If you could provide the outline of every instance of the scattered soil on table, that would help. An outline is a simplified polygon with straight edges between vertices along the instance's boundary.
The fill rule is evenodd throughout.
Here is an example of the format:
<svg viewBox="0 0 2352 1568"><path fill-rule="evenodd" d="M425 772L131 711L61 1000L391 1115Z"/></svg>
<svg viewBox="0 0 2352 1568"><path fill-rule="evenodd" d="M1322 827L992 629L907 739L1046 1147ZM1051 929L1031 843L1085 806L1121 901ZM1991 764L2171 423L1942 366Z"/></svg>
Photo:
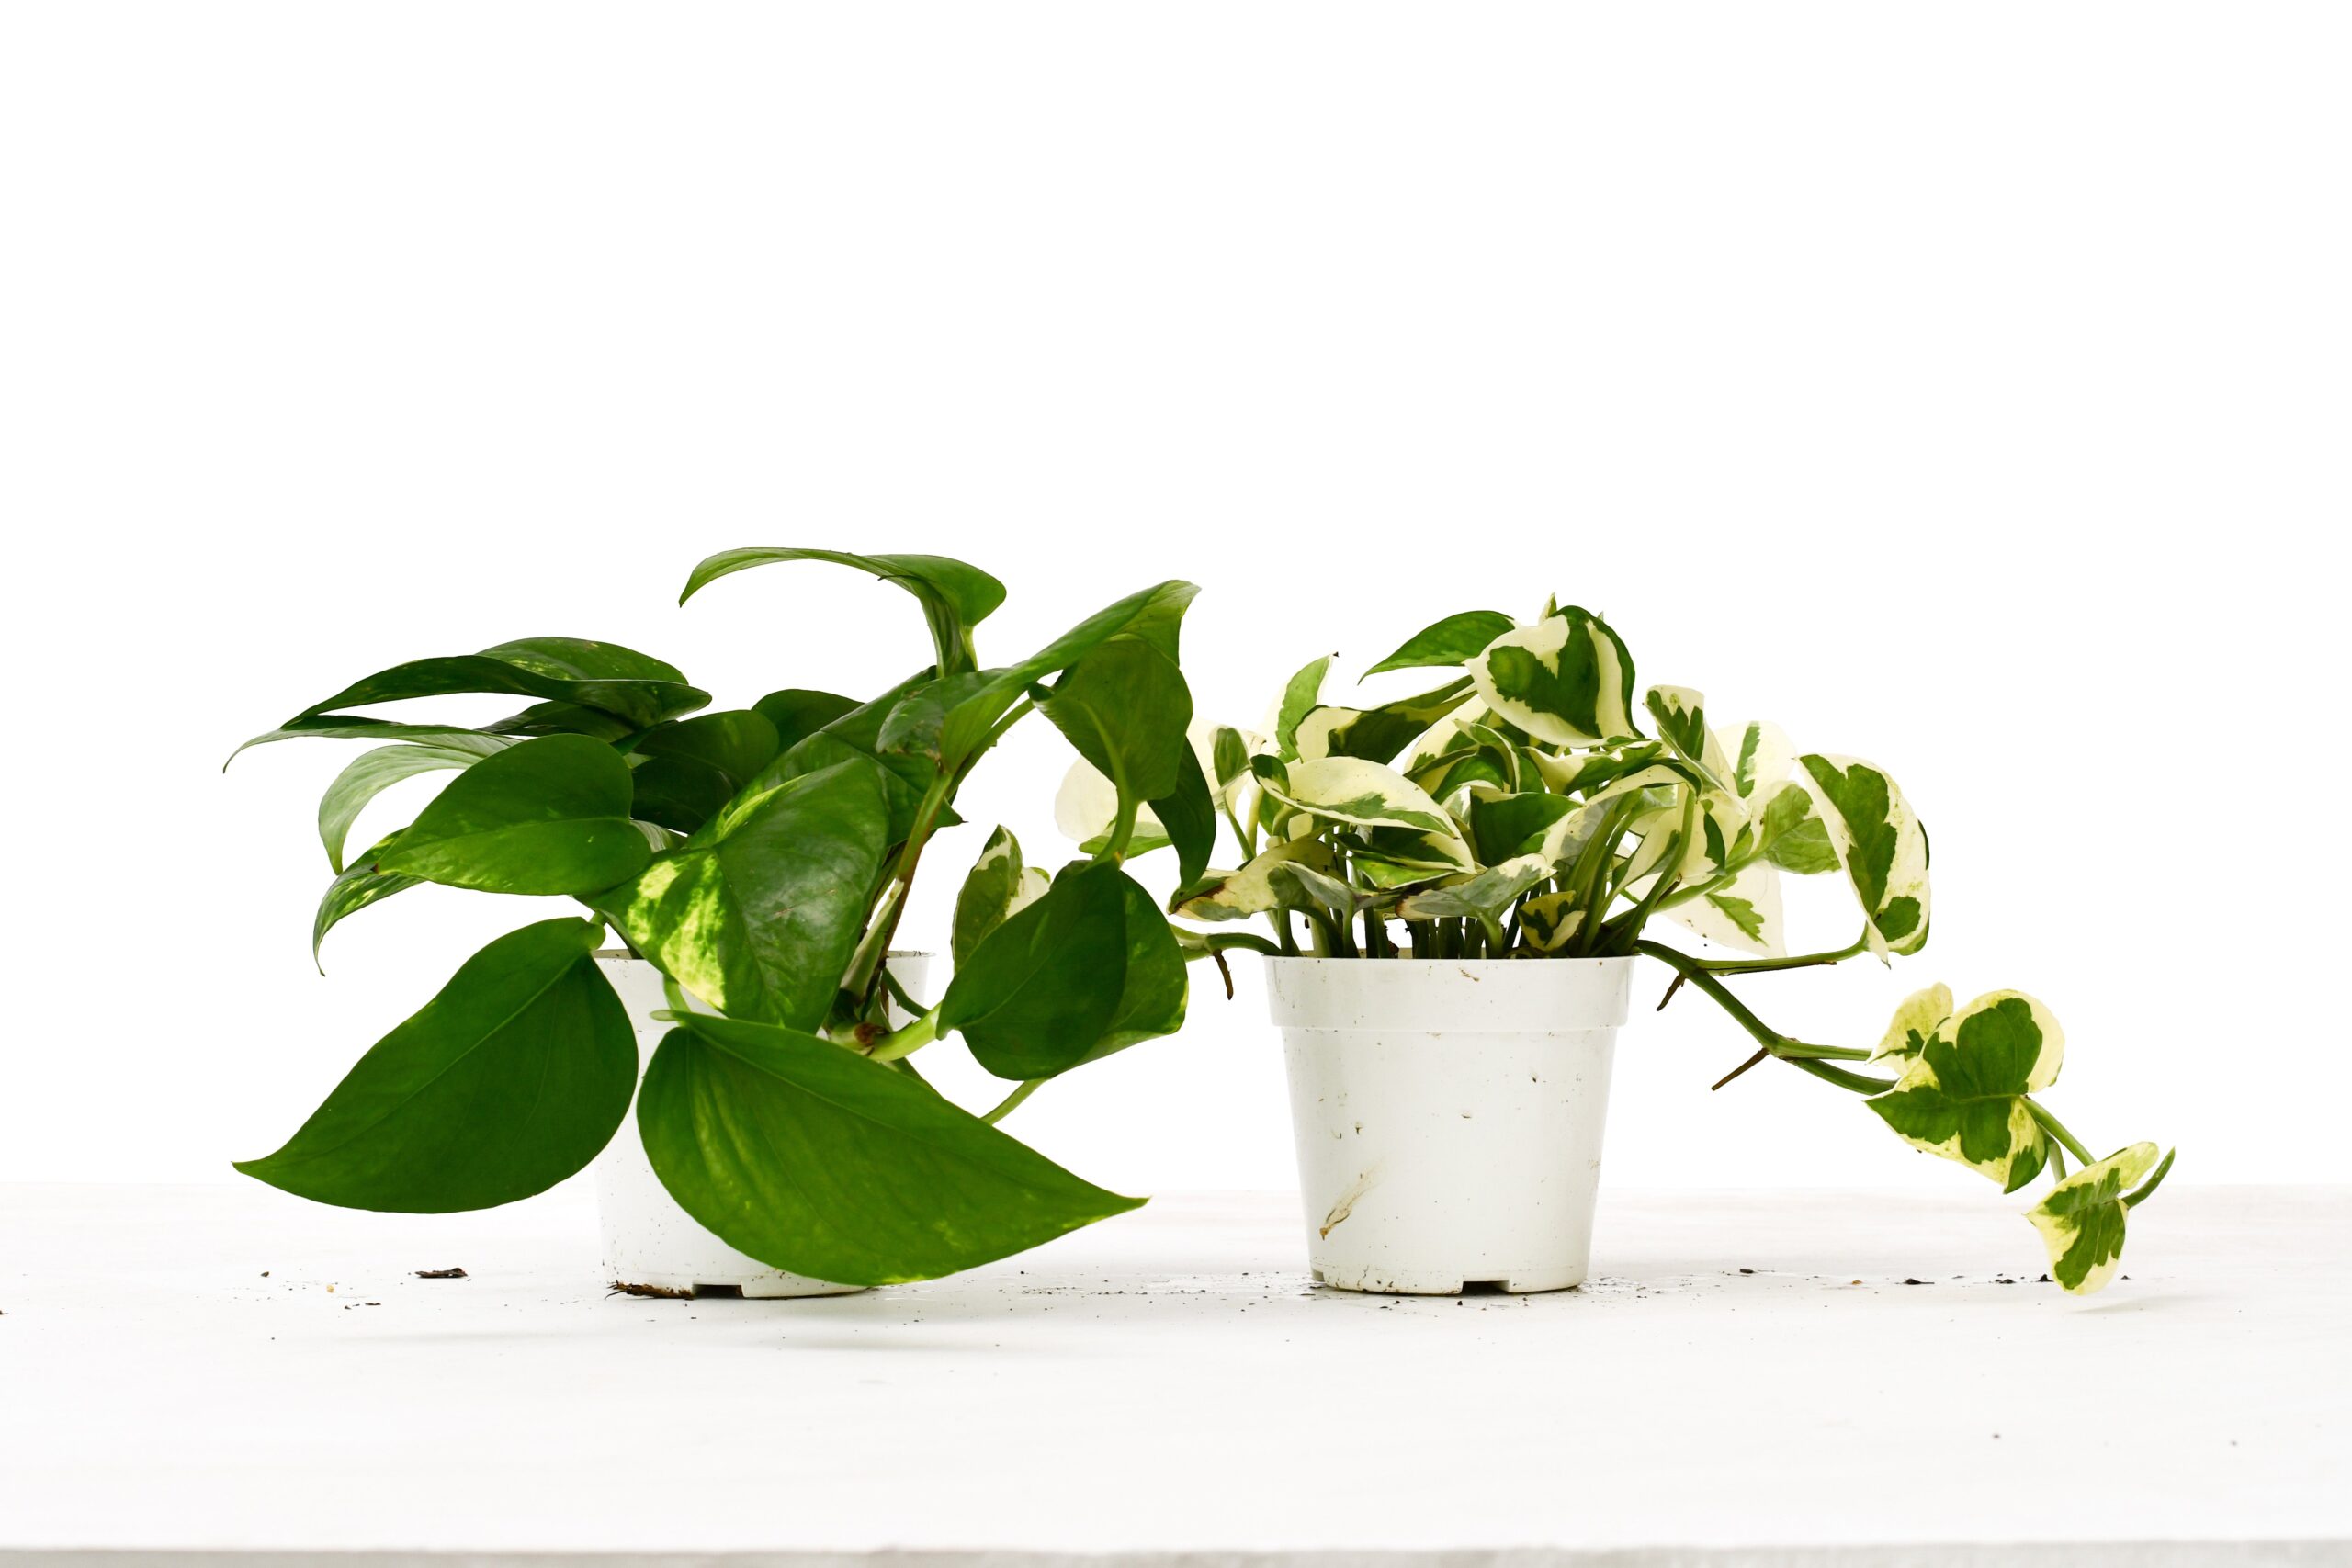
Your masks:
<svg viewBox="0 0 2352 1568"><path fill-rule="evenodd" d="M648 1298L683 1300L693 1300L695 1292L689 1289L675 1289L615 1280L611 1285L609 1293Z"/></svg>
<svg viewBox="0 0 2352 1568"><path fill-rule="evenodd" d="M462 1267L452 1267L447 1269L414 1270L414 1277L426 1280L462 1279L470 1278Z"/></svg>

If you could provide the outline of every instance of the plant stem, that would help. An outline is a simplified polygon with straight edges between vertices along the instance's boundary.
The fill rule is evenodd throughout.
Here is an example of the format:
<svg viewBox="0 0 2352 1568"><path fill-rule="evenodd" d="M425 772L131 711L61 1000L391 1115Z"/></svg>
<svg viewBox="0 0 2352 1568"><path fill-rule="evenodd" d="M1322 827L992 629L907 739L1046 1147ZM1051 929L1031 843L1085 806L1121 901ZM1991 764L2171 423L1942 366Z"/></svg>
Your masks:
<svg viewBox="0 0 2352 1568"><path fill-rule="evenodd" d="M1797 1041L1775 1032L1696 960L1676 949L1644 939L1634 943L1635 951L1664 962L1682 977L1722 1007L1770 1055L1784 1060L1815 1077L1859 1093L1878 1093L1894 1088L1893 1081L1855 1073L1832 1066L1815 1054L1836 1052L1841 1059L1866 1059L1870 1053L1850 1048L1822 1047Z"/></svg>
<svg viewBox="0 0 2352 1568"><path fill-rule="evenodd" d="M1095 861L1117 864L1123 862L1135 831L1141 802L1132 796L1123 784L1119 788L1117 811L1103 847L1094 857Z"/></svg>
<svg viewBox="0 0 2352 1568"><path fill-rule="evenodd" d="M2035 1121L2071 1153L2086 1167L2096 1163L2096 1159L2072 1133L2041 1105L2029 1096L2024 1100Z"/></svg>
<svg viewBox="0 0 2352 1568"><path fill-rule="evenodd" d="M887 1063L906 1056L936 1040L938 1009L934 1008L915 1020L904 1028L883 1036L866 1054L871 1060Z"/></svg>
<svg viewBox="0 0 2352 1568"><path fill-rule="evenodd" d="M1047 1079L1040 1077L1023 1080L994 1108L984 1113L981 1119L993 1125L1019 1106Z"/></svg>
<svg viewBox="0 0 2352 1568"><path fill-rule="evenodd" d="M1867 936L1860 936L1844 949L1792 956L1739 960L1715 960L1693 959L1699 965L1718 976L1728 976L1771 972L1832 964L1860 954L1867 949ZM1662 901L1660 908L1665 908L1674 900Z"/></svg>
<svg viewBox="0 0 2352 1568"><path fill-rule="evenodd" d="M1785 1057L1797 1067L1823 1080L1861 1094L1876 1094L1894 1088L1893 1080L1854 1073L1832 1066L1827 1063L1799 1056Z"/></svg>

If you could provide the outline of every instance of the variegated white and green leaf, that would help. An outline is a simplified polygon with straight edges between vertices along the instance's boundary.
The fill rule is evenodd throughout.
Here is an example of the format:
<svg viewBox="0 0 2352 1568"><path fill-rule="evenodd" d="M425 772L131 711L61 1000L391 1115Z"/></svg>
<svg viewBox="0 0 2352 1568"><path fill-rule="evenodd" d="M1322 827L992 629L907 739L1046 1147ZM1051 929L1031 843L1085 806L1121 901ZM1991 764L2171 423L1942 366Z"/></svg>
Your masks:
<svg viewBox="0 0 2352 1568"><path fill-rule="evenodd" d="M1405 776L1385 766L1358 758L1329 757L1283 765L1279 759L1260 756L1253 764L1264 794L1284 805L1325 821L1367 828L1387 826L1441 834L1453 834L1455 825L1439 804Z"/></svg>
<svg viewBox="0 0 2352 1568"><path fill-rule="evenodd" d="M1210 922L1239 920L1280 908L1281 901L1271 879L1273 870L1287 863L1304 863L1324 870L1330 863L1330 850L1317 838L1306 838L1274 844L1238 870L1212 870L1197 882L1178 891L1170 905L1173 914Z"/></svg>
<svg viewBox="0 0 2352 1568"><path fill-rule="evenodd" d="M1907 1143L1974 1168L2012 1191L2043 1169L2050 1145L2024 1097L2054 1083L2063 1063L2064 1037L2054 1018L2041 1003L2018 991L1996 991L1975 998L1924 1040L1894 1088L1865 1101Z"/></svg>
<svg viewBox="0 0 2352 1568"><path fill-rule="evenodd" d="M1949 986L1939 983L1913 994L1899 1004L1881 1042L1871 1052L1872 1060L1893 1060L1906 1063L1918 1057L1928 1041L1942 1033L1953 1012L1954 999Z"/></svg>
<svg viewBox="0 0 2352 1568"><path fill-rule="evenodd" d="M1633 660L1615 633L1601 619L1576 607L1566 607L1534 624L1500 636L1465 666L1482 700L1494 712L1534 738L1555 745L1587 746L1639 734L1631 717L1634 681Z"/></svg>
<svg viewBox="0 0 2352 1568"><path fill-rule="evenodd" d="M1399 907L1399 915L1409 920L1470 918L1499 931L1505 912L1521 896L1553 874L1555 867L1541 854L1525 854L1408 896Z"/></svg>
<svg viewBox="0 0 2352 1568"><path fill-rule="evenodd" d="M1535 895L1525 899L1520 907L1521 933L1525 942L1538 952L1554 953L1560 951L1583 929L1588 911L1577 906L1577 895L1571 890Z"/></svg>
<svg viewBox="0 0 2352 1568"><path fill-rule="evenodd" d="M1717 787L1737 795L1732 780L1732 759L1706 724L1703 694L1689 687L1657 685L1648 688L1643 702L1666 742L1688 762L1703 770Z"/></svg>
<svg viewBox="0 0 2352 1568"><path fill-rule="evenodd" d="M1393 895L1362 888L1328 874L1304 860L1293 860L1270 868L1268 882L1283 908L1314 909L1347 922L1366 908L1385 907L1394 902Z"/></svg>
<svg viewBox="0 0 2352 1568"><path fill-rule="evenodd" d="M1769 800L1786 780L1796 755L1792 743L1779 726L1763 721L1751 721L1740 729L1736 746L1731 750L1730 782L1735 793L1749 803Z"/></svg>
<svg viewBox="0 0 2352 1568"><path fill-rule="evenodd" d="M1326 655L1310 661L1291 677L1267 725L1281 755L1286 759L1296 756L1295 733L1300 723L1319 703L1319 694L1333 656Z"/></svg>
<svg viewBox="0 0 2352 1568"><path fill-rule="evenodd" d="M1777 872L1768 864L1753 863L1741 869L1727 885L1664 908L1666 914L1705 940L1769 957L1783 956L1786 951L1781 895Z"/></svg>
<svg viewBox="0 0 2352 1568"><path fill-rule="evenodd" d="M1870 946L1881 955L1915 953L1924 946L1929 931L1928 843L1923 826L1890 776L1873 765L1855 759L1808 753L1799 759L1798 775L1826 830L1832 847L1866 914Z"/></svg>
<svg viewBox="0 0 2352 1568"><path fill-rule="evenodd" d="M959 968L983 938L1013 915L1041 897L1050 888L1051 877L1043 868L1024 865L1017 839L1001 825L991 834L961 888L954 910L950 951Z"/></svg>
<svg viewBox="0 0 2352 1568"><path fill-rule="evenodd" d="M2162 1177L2156 1144L2143 1141L2062 1178L2026 1215L2041 1235L2049 1256L2051 1278L2070 1293L2089 1294L2102 1288L2117 1272L2125 1239L2127 1213ZM2132 1191L2153 1169L2158 1172L2144 1190Z"/></svg>
<svg viewBox="0 0 2352 1568"><path fill-rule="evenodd" d="M1300 761L1336 756L1351 756L1387 764L1433 726L1453 716L1471 690L1468 680L1461 679L1431 691L1368 709L1318 705L1302 716L1294 729L1292 755Z"/></svg>

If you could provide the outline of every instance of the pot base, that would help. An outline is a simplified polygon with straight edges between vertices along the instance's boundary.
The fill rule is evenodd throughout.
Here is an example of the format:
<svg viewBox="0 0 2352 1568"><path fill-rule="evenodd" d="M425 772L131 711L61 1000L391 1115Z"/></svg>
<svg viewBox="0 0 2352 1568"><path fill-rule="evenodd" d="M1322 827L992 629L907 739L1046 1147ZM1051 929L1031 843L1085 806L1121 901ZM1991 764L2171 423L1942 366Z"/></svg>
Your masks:
<svg viewBox="0 0 2352 1568"><path fill-rule="evenodd" d="M1541 1293L1577 1288L1585 1282L1585 1270L1544 1270L1509 1279L1468 1280L1439 1274L1401 1274L1370 1271L1344 1276L1321 1268L1311 1271L1316 1286L1355 1292L1418 1296L1460 1296L1490 1292L1511 1294Z"/></svg>

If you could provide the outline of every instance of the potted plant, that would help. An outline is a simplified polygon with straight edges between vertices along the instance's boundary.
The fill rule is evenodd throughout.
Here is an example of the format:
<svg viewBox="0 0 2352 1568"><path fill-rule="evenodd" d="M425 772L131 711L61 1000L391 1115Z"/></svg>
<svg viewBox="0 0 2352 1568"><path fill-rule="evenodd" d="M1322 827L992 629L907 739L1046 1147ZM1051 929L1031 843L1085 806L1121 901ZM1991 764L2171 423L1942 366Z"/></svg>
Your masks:
<svg viewBox="0 0 2352 1568"><path fill-rule="evenodd" d="M1614 1035L1625 1017L1634 957L1645 954L1724 1009L1756 1048L1716 1089L1769 1057L1856 1095L1900 1137L2018 1190L2046 1170L2056 1181L2029 1214L2049 1246L2051 1278L2071 1292L2097 1291L2116 1269L2127 1211L2151 1194L2172 1163L2146 1142L2098 1155L2057 1121L2037 1097L2058 1077L2064 1037L2043 1003L2005 989L1961 1005L1939 985L1909 998L1875 1045L1814 1044L1768 1025L1731 987L1732 977L1917 953L1929 932L1928 835L1892 777L1873 763L1794 750L1771 724L1713 727L1695 690L1652 686L1637 704L1634 656L1601 616L1555 604L1524 626L1496 611L1457 614L1422 630L1365 673L1430 667L1455 671L1421 694L1358 709L1320 700L1329 660L1314 660L1289 681L1264 737L1219 728L1205 742L1223 818L1239 847L1238 867L1186 878L1170 908L1209 929L1182 938L1192 951L1248 947L1264 953L1274 1021L1283 1029L1309 1247L1317 1279L1347 1289L1445 1294L1487 1281L1514 1292L1573 1287L1585 1278ZM1836 874L1860 902L1861 931L1843 948L1790 955L1783 942L1780 877ZM1064 786L1065 826L1086 837L1102 810L1082 769ZM1706 957L1656 939L1660 916L1738 955ZM1271 938L1215 929L1260 916Z"/></svg>
<svg viewBox="0 0 2352 1568"><path fill-rule="evenodd" d="M495 893L570 896L583 913L522 926L475 953L421 1010L375 1043L282 1148L237 1168L299 1196L360 1209L440 1213L499 1205L539 1192L586 1167L633 1120L603 1182L609 1258L628 1285L793 1294L935 1277L1008 1255L1138 1204L1076 1177L1001 1131L998 1122L1040 1085L1086 1062L1181 1026L1187 998L1185 958L1154 901L1121 869L1131 830L1046 878L1000 829L965 881L955 913L953 978L930 1006L918 965L887 960L910 887L969 773L1013 723L1040 711L1109 779L1123 818L1174 825L1190 865L1204 866L1213 829L1207 786L1183 738L1193 705L1178 662L1178 629L1194 587L1170 581L1120 600L1016 664L981 668L973 633L1005 596L990 575L945 558L752 547L710 557L693 571L682 599L729 574L776 561L823 560L864 570L913 594L931 631L933 662L867 700L791 687L722 712L670 664L609 643L541 637L370 674L246 744L319 737L381 741L338 774L319 807L320 831L334 874L313 919L313 949L341 921L424 881ZM975 1114L933 1091L912 1058L951 1035L1012 1086L1001 1103ZM434 770L455 775L409 824L346 860L344 842L362 807L393 782ZM512 694L530 705L480 728L383 720L348 710L455 693Z"/></svg>

